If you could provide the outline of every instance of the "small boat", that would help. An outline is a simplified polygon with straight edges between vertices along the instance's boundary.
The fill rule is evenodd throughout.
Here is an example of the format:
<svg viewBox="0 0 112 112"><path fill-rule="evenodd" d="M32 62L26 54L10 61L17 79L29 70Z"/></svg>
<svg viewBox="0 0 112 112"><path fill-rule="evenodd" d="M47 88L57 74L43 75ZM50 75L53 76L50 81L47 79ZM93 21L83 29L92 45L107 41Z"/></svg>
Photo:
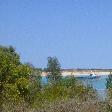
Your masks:
<svg viewBox="0 0 112 112"><path fill-rule="evenodd" d="M96 74L92 74L92 73L88 76L93 76L91 77L98 76Z"/></svg>
<svg viewBox="0 0 112 112"><path fill-rule="evenodd" d="M84 75L77 76L79 77L76 78L83 79L92 79L101 77L93 73L90 74Z"/></svg>
<svg viewBox="0 0 112 112"><path fill-rule="evenodd" d="M91 73L89 76L89 78L98 78L99 76L94 73Z"/></svg>
<svg viewBox="0 0 112 112"><path fill-rule="evenodd" d="M91 71L90 75L89 76L89 77L96 78L98 76L94 73L96 72Z"/></svg>

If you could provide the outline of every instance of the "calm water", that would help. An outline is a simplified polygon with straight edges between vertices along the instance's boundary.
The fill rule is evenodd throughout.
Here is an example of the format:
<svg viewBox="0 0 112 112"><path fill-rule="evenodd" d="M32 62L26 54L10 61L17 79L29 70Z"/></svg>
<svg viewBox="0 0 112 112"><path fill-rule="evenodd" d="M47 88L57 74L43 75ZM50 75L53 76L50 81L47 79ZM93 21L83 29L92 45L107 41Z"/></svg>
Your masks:
<svg viewBox="0 0 112 112"><path fill-rule="evenodd" d="M101 98L105 99L107 95L106 92L106 87L108 76L106 75L101 76L96 78L85 78L87 77L81 78L77 78L86 86L91 86L92 87L97 91L99 98Z"/></svg>
<svg viewBox="0 0 112 112"><path fill-rule="evenodd" d="M84 84L86 86L92 86L97 92L99 97L105 99L106 97L106 85L108 77L107 75L103 75L103 76L93 78L91 77L85 76L81 77L77 77L78 80L82 82L82 84ZM42 82L47 83L48 81L46 77L42 77Z"/></svg>

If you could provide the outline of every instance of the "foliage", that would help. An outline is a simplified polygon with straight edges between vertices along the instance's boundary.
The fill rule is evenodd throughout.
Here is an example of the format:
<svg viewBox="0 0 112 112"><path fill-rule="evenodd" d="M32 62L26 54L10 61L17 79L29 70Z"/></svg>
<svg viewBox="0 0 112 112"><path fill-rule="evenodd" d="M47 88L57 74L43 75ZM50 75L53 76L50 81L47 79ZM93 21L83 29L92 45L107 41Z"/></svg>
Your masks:
<svg viewBox="0 0 112 112"><path fill-rule="evenodd" d="M61 78L61 66L57 58L55 57L48 57L47 71L49 73L48 78L51 83L53 83L57 81Z"/></svg>
<svg viewBox="0 0 112 112"><path fill-rule="evenodd" d="M108 112L112 112L112 75L109 75L108 77L106 87L107 85L107 102L108 100L107 105L107 110Z"/></svg>
<svg viewBox="0 0 112 112"><path fill-rule="evenodd" d="M16 101L21 99L22 97L25 101L24 97L28 95L28 91L29 91L28 87L29 83L29 78L30 72L31 74L30 68L20 62L20 59L18 54L16 53L14 48L11 47L7 48L9 47L2 47L1 45L0 50L0 104L2 107L4 100Z"/></svg>
<svg viewBox="0 0 112 112"><path fill-rule="evenodd" d="M107 81L107 86L106 84L107 88L108 89L112 88L112 75L109 75Z"/></svg>
<svg viewBox="0 0 112 112"><path fill-rule="evenodd" d="M96 99L96 92L90 87L86 87L81 84L73 77L61 77L61 67L59 62L57 58L55 57L48 57L48 62L46 72L50 73L49 74L48 78L50 83L46 85L42 86L41 80L41 76L42 70L34 67L33 65L28 63L23 65L20 61L20 57L12 46L8 47L6 47L0 46L0 112L32 112L37 111L37 112L44 108L43 112L72 112L76 111L79 112L86 112L90 109L90 112L105 112L104 109L105 104L97 102ZM111 78L107 81L107 85L110 95L112 92L111 90L112 84ZM111 107L111 102L110 102L106 104L106 108L108 112L110 112L112 108ZM79 109L78 111L76 110Z"/></svg>
<svg viewBox="0 0 112 112"><path fill-rule="evenodd" d="M94 93L93 89L87 88L80 84L78 82L74 77L68 77L61 79L62 80L55 82L57 83L49 84L43 88L40 92L38 92L35 98L34 107L39 108L43 108L49 105L55 103L53 102L62 101L67 101L71 99L79 99L81 101L86 101L90 98L93 99L97 98L95 96L95 91Z"/></svg>

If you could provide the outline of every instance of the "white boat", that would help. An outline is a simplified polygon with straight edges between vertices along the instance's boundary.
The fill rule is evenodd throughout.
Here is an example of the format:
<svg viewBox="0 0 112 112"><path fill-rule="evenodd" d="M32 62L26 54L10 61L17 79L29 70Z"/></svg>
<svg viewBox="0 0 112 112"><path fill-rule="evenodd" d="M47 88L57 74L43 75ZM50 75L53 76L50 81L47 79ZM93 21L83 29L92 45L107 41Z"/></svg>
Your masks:
<svg viewBox="0 0 112 112"><path fill-rule="evenodd" d="M97 76L97 75L93 73L92 75L92 72L89 76L93 77L96 76Z"/></svg>
<svg viewBox="0 0 112 112"><path fill-rule="evenodd" d="M100 76L95 74L96 73L92 73L88 76L91 78L96 78Z"/></svg>
<svg viewBox="0 0 112 112"><path fill-rule="evenodd" d="M84 75L84 74L77 77L78 78L91 79L97 78L100 77L100 76L93 73L89 74Z"/></svg>

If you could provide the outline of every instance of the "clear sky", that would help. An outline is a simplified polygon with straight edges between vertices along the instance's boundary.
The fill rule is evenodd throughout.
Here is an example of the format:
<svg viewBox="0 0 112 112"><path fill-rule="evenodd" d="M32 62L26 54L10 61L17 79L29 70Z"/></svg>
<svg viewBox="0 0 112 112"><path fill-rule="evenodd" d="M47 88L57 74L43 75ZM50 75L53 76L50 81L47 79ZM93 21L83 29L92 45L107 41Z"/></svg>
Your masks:
<svg viewBox="0 0 112 112"><path fill-rule="evenodd" d="M112 68L112 0L0 0L0 45L6 46L11 45L15 47L17 51L20 55L23 62L29 62L38 67L46 67L47 61L47 56L56 56L59 60L61 64L62 68Z"/></svg>

